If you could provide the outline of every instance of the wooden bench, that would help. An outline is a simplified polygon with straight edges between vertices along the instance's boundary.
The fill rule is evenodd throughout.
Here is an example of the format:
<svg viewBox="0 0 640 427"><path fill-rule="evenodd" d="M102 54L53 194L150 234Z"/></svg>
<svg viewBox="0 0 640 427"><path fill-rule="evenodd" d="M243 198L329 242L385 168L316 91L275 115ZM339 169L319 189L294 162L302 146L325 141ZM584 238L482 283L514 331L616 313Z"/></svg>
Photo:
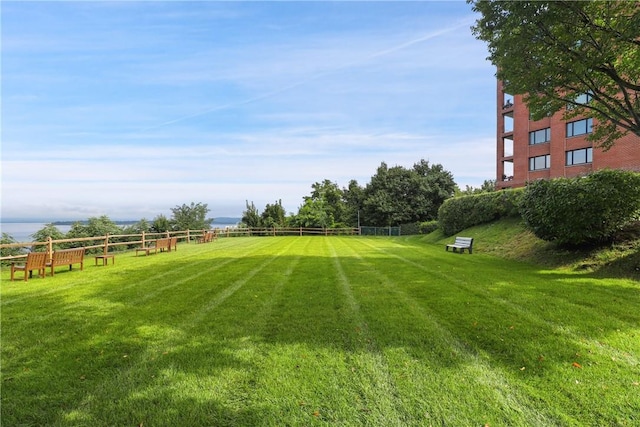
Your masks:
<svg viewBox="0 0 640 427"><path fill-rule="evenodd" d="M146 247L136 248L136 257L139 252L145 252L146 255L149 255L152 250L156 253L159 249L161 252L165 250L170 251L171 243L171 238L164 238L155 240L152 245Z"/></svg>
<svg viewBox="0 0 640 427"><path fill-rule="evenodd" d="M466 248L469 254L472 254L473 238L467 237L456 237L454 243L446 245L446 251L452 248L454 252L460 251L462 254Z"/></svg>
<svg viewBox="0 0 640 427"><path fill-rule="evenodd" d="M178 238L176 237L171 237L170 240L168 248L169 252L172 250L176 250L177 252L177 242Z"/></svg>
<svg viewBox="0 0 640 427"><path fill-rule="evenodd" d="M217 239L217 233L214 229L214 231L204 231L203 229L203 235L198 238L197 242L200 243L207 243Z"/></svg>
<svg viewBox="0 0 640 427"><path fill-rule="evenodd" d="M24 271L24 282L28 281L28 278L32 277L33 270L38 270L38 276L44 278L46 275L46 263L48 256L48 252L30 252L27 256L26 261L24 265L20 265L13 263L11 265L11 281L15 280L14 279L15 271Z"/></svg>
<svg viewBox="0 0 640 427"><path fill-rule="evenodd" d="M53 276L55 267L63 265L69 265L69 270L72 270L73 264L80 264L80 270L83 270L83 265L85 250L85 248L75 248L73 249L58 250L53 252L52 256L50 261L46 263L46 267L50 267L51 271L51 276Z"/></svg>

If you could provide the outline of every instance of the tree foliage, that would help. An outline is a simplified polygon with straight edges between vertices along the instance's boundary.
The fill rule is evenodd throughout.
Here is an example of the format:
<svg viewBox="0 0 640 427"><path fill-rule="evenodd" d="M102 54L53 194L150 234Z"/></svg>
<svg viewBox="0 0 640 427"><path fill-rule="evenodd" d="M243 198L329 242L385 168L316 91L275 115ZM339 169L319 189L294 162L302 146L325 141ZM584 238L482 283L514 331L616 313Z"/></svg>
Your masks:
<svg viewBox="0 0 640 427"><path fill-rule="evenodd" d="M470 195L486 193L491 192L496 192L496 180L485 180L480 187L475 187L466 185L464 190L460 190L456 195Z"/></svg>
<svg viewBox="0 0 640 427"><path fill-rule="evenodd" d="M343 188L344 212L342 219L346 226L354 227L358 226L360 222L360 211L363 205L364 197L364 188L361 187L356 180L351 180L346 188Z"/></svg>
<svg viewBox="0 0 640 427"><path fill-rule="evenodd" d="M250 203L246 200L246 208L242 216L241 222L248 227L261 227L261 219L260 214L253 201Z"/></svg>
<svg viewBox="0 0 640 427"><path fill-rule="evenodd" d="M326 200L310 198L305 198L304 204L300 206L298 213L292 221L294 225L302 227L319 227L324 228L333 226L333 220L330 216Z"/></svg>
<svg viewBox="0 0 640 427"><path fill-rule="evenodd" d="M152 222L150 231L157 233L162 233L168 231L170 231L172 227L171 222L165 215L160 214L156 216Z"/></svg>
<svg viewBox="0 0 640 427"><path fill-rule="evenodd" d="M598 119L589 139L609 149L619 137L630 132L640 137L640 7L635 1L518 1L468 0L481 15L472 29L477 38L488 43L489 58L498 69L497 75L504 83L506 92L524 95L527 105L536 120L562 110L566 120L582 115ZM587 103L584 94L591 96Z"/></svg>
<svg viewBox="0 0 640 427"><path fill-rule="evenodd" d="M344 194L342 189L338 185L338 184L327 179L324 179L321 183L317 182L312 185L311 199L321 201L326 211L326 215L330 224L327 226L334 227L342 225L346 209L345 203L343 199ZM307 200L309 197L305 197Z"/></svg>
<svg viewBox="0 0 640 427"><path fill-rule="evenodd" d="M66 238L78 238L98 236L103 236L107 234L121 234L122 229L106 215L103 215L99 217L89 217L86 222L76 221L78 222L73 223L70 229L66 234Z"/></svg>
<svg viewBox="0 0 640 427"><path fill-rule="evenodd" d="M453 176L440 165L430 166L427 161L422 160L409 169L399 166L389 167L383 162L378 168L376 173L364 190L363 207L367 224L377 226L385 226L432 220L437 217L438 208L445 200L453 195L456 187Z"/></svg>
<svg viewBox="0 0 640 427"><path fill-rule="evenodd" d="M286 212L281 202L283 201L279 200L273 204L267 204L264 210L260 216L261 223L263 227L284 227L286 219Z"/></svg>
<svg viewBox="0 0 640 427"><path fill-rule="evenodd" d="M15 256L24 253L24 248L18 247L13 247L11 248L4 248L0 249L0 256L3 257ZM0 244L12 244L17 242L12 236L7 233L3 232L0 240Z"/></svg>
<svg viewBox="0 0 640 427"><path fill-rule="evenodd" d="M197 203L191 202L190 205L183 204L183 205L172 208L172 219L171 221L173 230L185 230L189 229L194 230L210 229L213 218L206 218L209 211L207 203Z"/></svg>
<svg viewBox="0 0 640 427"><path fill-rule="evenodd" d="M298 213L291 221L293 225L304 227L343 227L356 224L350 224L347 217L348 211L347 204L345 200L345 192L334 182L326 179L321 182L317 182L311 185L312 189L310 196L305 196L303 204L299 208Z"/></svg>
<svg viewBox="0 0 640 427"><path fill-rule="evenodd" d="M146 218L142 218L137 222L133 224L127 225L122 227L122 233L128 235L138 234L145 233L153 232L153 224L149 222Z"/></svg>
<svg viewBox="0 0 640 427"><path fill-rule="evenodd" d="M51 223L47 223L45 226L31 235L31 238L35 241L41 242L46 241L50 238L53 240L60 240L65 238L65 233L59 230L55 225Z"/></svg>

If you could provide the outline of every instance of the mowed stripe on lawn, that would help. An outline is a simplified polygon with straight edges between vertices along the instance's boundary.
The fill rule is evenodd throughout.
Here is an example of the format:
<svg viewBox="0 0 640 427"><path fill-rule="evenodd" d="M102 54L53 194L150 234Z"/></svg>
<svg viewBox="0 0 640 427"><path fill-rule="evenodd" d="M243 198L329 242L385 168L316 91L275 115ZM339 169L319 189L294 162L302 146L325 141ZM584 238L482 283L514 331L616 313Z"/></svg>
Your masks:
<svg viewBox="0 0 640 427"><path fill-rule="evenodd" d="M629 309L639 302L637 283L613 280L604 282L574 274L541 271L525 264L504 261L479 254L459 255L407 238L317 237L265 237L221 239L213 244L180 246L178 252L147 257L119 256L117 266L85 268L84 272L61 273L52 278L2 285L3 418L13 424L172 425L306 425L316 422L345 425L562 425L596 420L599 424L628 423L638 411L637 378L639 343L630 339L639 315Z"/></svg>

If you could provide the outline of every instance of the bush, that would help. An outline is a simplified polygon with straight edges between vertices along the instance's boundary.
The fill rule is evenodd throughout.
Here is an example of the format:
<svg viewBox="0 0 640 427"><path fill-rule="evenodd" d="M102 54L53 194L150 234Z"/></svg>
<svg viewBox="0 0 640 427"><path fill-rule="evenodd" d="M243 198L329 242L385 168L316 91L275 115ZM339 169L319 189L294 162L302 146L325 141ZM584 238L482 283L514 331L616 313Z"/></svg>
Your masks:
<svg viewBox="0 0 640 427"><path fill-rule="evenodd" d="M419 225L419 233L422 234L429 234L438 229L439 225L437 220L433 220L433 221L420 222Z"/></svg>
<svg viewBox="0 0 640 427"><path fill-rule="evenodd" d="M409 235L428 234L434 231L438 228L438 220L434 220L430 221L418 222L402 224L400 225L401 235Z"/></svg>
<svg viewBox="0 0 640 427"><path fill-rule="evenodd" d="M419 223L415 222L412 223L400 224L400 234L403 235L414 235L419 234Z"/></svg>
<svg viewBox="0 0 640 427"><path fill-rule="evenodd" d="M583 177L535 181L527 185L521 205L521 213L526 225L537 237L563 245L575 245L600 243L611 239L616 232L640 216L640 174L628 171L605 169Z"/></svg>
<svg viewBox="0 0 640 427"><path fill-rule="evenodd" d="M472 226L493 221L500 218L505 217L520 216L519 205L524 189L515 189L458 197L446 200L439 209L438 214L438 223L444 234L449 236Z"/></svg>

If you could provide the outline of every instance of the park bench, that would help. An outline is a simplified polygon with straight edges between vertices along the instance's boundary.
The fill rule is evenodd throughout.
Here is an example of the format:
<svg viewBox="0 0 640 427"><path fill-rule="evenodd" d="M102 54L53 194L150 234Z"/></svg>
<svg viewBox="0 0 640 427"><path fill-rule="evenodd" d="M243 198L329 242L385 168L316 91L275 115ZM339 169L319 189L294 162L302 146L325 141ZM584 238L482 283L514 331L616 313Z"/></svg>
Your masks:
<svg viewBox="0 0 640 427"><path fill-rule="evenodd" d="M198 243L207 243L217 239L217 235L216 231L203 231L203 235L198 238Z"/></svg>
<svg viewBox="0 0 640 427"><path fill-rule="evenodd" d="M19 265L15 263L11 263L11 281L15 280L14 279L15 271L24 271L24 282L28 281L28 278L33 276L32 275L33 270L38 270L38 277L45 277L46 275L45 271L47 258L48 255L47 252L30 252L27 256L27 258L24 265Z"/></svg>
<svg viewBox="0 0 640 427"><path fill-rule="evenodd" d="M145 252L146 255L149 255L152 249L156 254L159 249L162 253L165 250L170 251L171 238L164 238L155 240L152 245L144 247L144 246L140 248L136 248L136 257L139 252Z"/></svg>
<svg viewBox="0 0 640 427"><path fill-rule="evenodd" d="M177 252L177 242L178 238L176 237L171 237L170 239L168 248L169 252L172 250L176 250Z"/></svg>
<svg viewBox="0 0 640 427"><path fill-rule="evenodd" d="M467 237L456 237L454 243L446 245L446 251L452 248L454 252L460 251L462 254L466 248L469 254L472 254L473 238Z"/></svg>
<svg viewBox="0 0 640 427"><path fill-rule="evenodd" d="M50 261L46 263L46 267L50 267L51 271L51 276L55 275L54 274L54 268L58 266L65 265L69 265L69 270L73 270L72 269L73 264L80 264L80 270L83 270L83 264L84 260L85 248L75 248L73 249L57 250L53 252L52 256Z"/></svg>

